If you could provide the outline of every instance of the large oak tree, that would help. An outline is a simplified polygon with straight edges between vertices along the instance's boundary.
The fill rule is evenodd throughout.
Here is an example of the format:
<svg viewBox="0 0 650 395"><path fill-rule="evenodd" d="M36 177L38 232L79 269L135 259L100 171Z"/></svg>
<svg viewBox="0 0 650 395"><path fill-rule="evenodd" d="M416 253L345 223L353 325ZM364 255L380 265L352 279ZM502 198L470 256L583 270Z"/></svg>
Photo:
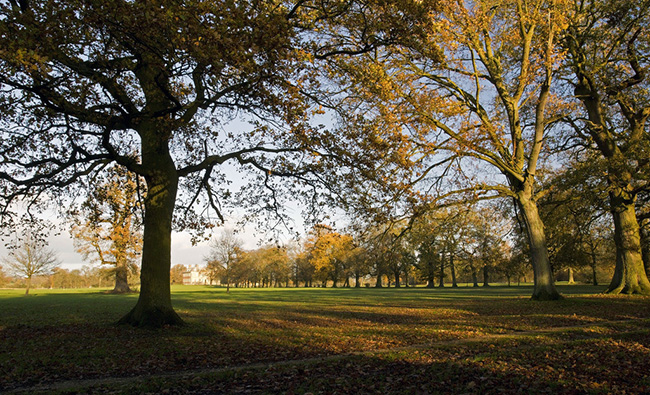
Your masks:
<svg viewBox="0 0 650 395"><path fill-rule="evenodd" d="M315 32L328 20L360 27L358 15L368 11L365 2L260 0L168 1L89 0L43 1L7 1L0 4L0 146L3 213L9 213L11 202L74 189L84 179L90 180L112 162L145 179L146 187L140 297L134 309L119 321L140 326L158 326L183 322L172 308L169 282L171 235L172 227L201 229L223 220L225 207L239 205L253 212L277 214L282 204L277 178L291 176L300 183L283 183L293 197L305 191L300 185L309 185L311 196L318 191L318 178L310 178L310 166L319 171L318 158L307 147L318 143L317 133L304 123L309 113L301 91L307 91L310 72L308 62L314 55L322 58L338 51L353 53L364 52L381 41L390 41L390 34L354 37L340 41L351 29L332 30L335 34L317 36ZM222 167L228 162L246 174L253 173L240 195L233 195ZM252 124L239 130L226 130L225 123L242 116Z"/></svg>
<svg viewBox="0 0 650 395"><path fill-rule="evenodd" d="M343 130L353 135L361 130L374 145L388 147L383 159L411 180L394 182L390 176L399 173L389 166L388 179L381 179L386 174L378 174L379 186L396 183L404 201L415 207L416 216L440 204L450 204L449 197L462 191L459 202L466 199L506 197L515 201L525 223L535 278L533 299L556 299L560 297L555 287L545 239L544 228L537 206L540 191L538 178L543 169L544 147L549 131L563 114L553 89L560 56L557 43L559 35L566 24L565 15L566 3L562 1L489 1L466 2L440 1L440 12L430 14L419 24L428 34L414 37L391 51L376 51L362 58L346 59L335 64L334 70L350 80L349 89L356 93L342 101L353 115L348 115Z"/></svg>
<svg viewBox="0 0 650 395"><path fill-rule="evenodd" d="M647 70L650 63L648 21L650 17L649 2L582 0L573 2L571 22L563 41L567 54L567 62L571 73L568 81L574 86L574 93L582 108L582 112L572 123L578 136L602 156L606 164L605 176L608 184L610 207L614 223L616 251L616 263L614 275L608 288L607 293L650 294L650 283L644 270L638 220L635 207L639 194L647 194L650 190L650 136L648 126L650 115L649 79Z"/></svg>

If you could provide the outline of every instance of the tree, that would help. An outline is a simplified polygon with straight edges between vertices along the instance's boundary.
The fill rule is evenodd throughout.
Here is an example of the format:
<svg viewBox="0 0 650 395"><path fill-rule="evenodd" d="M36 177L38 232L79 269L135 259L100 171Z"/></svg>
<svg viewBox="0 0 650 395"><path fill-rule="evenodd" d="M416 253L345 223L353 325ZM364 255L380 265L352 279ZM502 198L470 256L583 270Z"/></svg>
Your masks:
<svg viewBox="0 0 650 395"><path fill-rule="evenodd" d="M26 278L26 290L25 295L29 294L32 278L37 275L46 275L51 273L59 263L56 252L48 247L46 242L34 237L29 233L23 233L19 238L17 237L8 247L10 251L2 260L4 266L15 275Z"/></svg>
<svg viewBox="0 0 650 395"><path fill-rule="evenodd" d="M208 1L90 1L69 0L56 2L33 0L0 4L0 56L1 166L3 213L11 200L58 193L75 195L73 188L83 179L91 179L109 163L117 163L145 180L141 290L136 306L119 321L137 326L158 326L183 323L172 307L170 291L170 252L172 227L206 229L223 220L226 208L239 205L260 216L281 214L283 204L280 187L290 190L289 197L318 194L321 183L311 172L324 170L310 147L319 143L318 130L307 126L309 100L303 95L313 74L307 61L339 51L353 52L369 50L383 40L378 34L342 42L313 34L332 20L359 21L368 8L358 2L269 0L250 2L224 0ZM227 176L222 170L227 162L250 176L247 184L235 196L227 186ZM252 123L251 130L225 132L223 125L241 115ZM294 177L297 183L278 184L284 177Z"/></svg>
<svg viewBox="0 0 650 395"><path fill-rule="evenodd" d="M354 248L352 236L336 232L329 226L321 224L317 224L310 233L309 237L305 244L305 248L308 252L310 262L314 268L316 277L326 284L330 278L333 282L333 287L337 287L337 284L347 272L346 268L351 258L351 253Z"/></svg>
<svg viewBox="0 0 650 395"><path fill-rule="evenodd" d="M0 268L0 286L4 286L3 287L9 282L9 278L8 278L4 268L1 265Z"/></svg>
<svg viewBox="0 0 650 395"><path fill-rule="evenodd" d="M95 180L95 186L79 209L73 211L73 217L74 223L71 230L77 251L86 259L105 265L114 265L115 286L111 293L126 293L131 292L128 282L128 274L137 268L137 262L141 254L142 244L141 223L137 201L139 197L138 184L132 175L118 165L108 170L105 178Z"/></svg>
<svg viewBox="0 0 650 395"><path fill-rule="evenodd" d="M423 25L432 26L425 38L419 36L394 51L377 51L362 58L342 61L333 67L350 81L346 89L355 93L344 102L352 114L347 116L349 126L341 129L355 138L371 140L391 148L385 159L404 169L401 173L408 177L397 192L417 216L439 205L450 204L450 196L457 196L457 201L506 197L515 201L521 212L528 238L535 282L532 298L541 300L561 298L554 285L543 226L536 203L539 196L538 175L543 171L545 138L564 113L564 107L554 94L553 87L560 57L557 45L558 37L565 25L565 4L560 1L490 1L442 4L440 13L430 13ZM499 172L501 179L495 180L493 169ZM449 177L455 171L457 177Z"/></svg>
<svg viewBox="0 0 650 395"><path fill-rule="evenodd" d="M648 181L650 142L647 123L650 113L650 102L647 93L648 85L647 68L649 64L648 47L650 42L647 33L650 2L644 1L639 2L590 0L574 2L570 26L567 30L563 42L567 55L575 97L581 103L584 113L572 121L577 136L602 155L606 163L606 178L609 190L610 209L614 221L616 252L616 264L613 278L606 293L650 294L650 282L644 270L638 224L634 206L640 192L647 193L650 188Z"/></svg>
<svg viewBox="0 0 650 395"><path fill-rule="evenodd" d="M187 270L186 266L179 264L177 264L171 267L171 269L170 278L171 284L183 284L183 275Z"/></svg>
<svg viewBox="0 0 650 395"><path fill-rule="evenodd" d="M233 230L226 230L217 238L212 240L210 244L210 253L205 259L207 262L208 270L219 274L225 281L228 293L230 289L232 266L240 259L242 252L242 242L236 236Z"/></svg>

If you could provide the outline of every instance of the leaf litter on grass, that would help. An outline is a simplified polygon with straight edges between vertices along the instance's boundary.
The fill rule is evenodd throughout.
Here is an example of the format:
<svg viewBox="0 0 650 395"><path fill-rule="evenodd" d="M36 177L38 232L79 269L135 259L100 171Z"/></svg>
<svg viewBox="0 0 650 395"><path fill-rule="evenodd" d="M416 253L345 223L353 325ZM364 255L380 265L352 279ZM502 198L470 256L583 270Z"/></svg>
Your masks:
<svg viewBox="0 0 650 395"><path fill-rule="evenodd" d="M571 325L592 325L609 320L649 317L647 309L641 307L648 299L631 298L570 297L559 303L535 303L521 298L441 300L429 299L426 293L414 292L410 302L404 300L405 291L382 292L383 303L375 305L364 293L358 293L355 300L348 294L346 303L341 307L333 297L323 301L316 296L309 302L294 303L291 299L276 298L273 303L237 301L237 311L221 300L211 306L206 298L197 310L191 308L191 291L179 310L186 312L187 327L157 331L143 331L130 328L77 322L60 325L8 325L0 331L0 379L7 389L72 380L144 376L155 374L209 370L339 355L345 360L353 357L349 353L404 347L468 338L481 338L494 334L503 334ZM497 348L482 352L482 342L472 342L466 350L475 357L464 359L458 353L446 351L437 359L422 360L427 352L415 353L413 362L398 352L391 362L386 359L390 353L360 358L364 362L349 371L380 369L387 378L385 383L366 383L362 377L336 380L335 374L343 374L337 361L317 367L325 379L335 377L328 385L335 389L357 384L371 391L390 390L402 382L402 373L415 377L431 366L460 374L466 369L490 372L505 380L517 371L518 362L512 361L512 369L501 366L501 354L508 356L507 349ZM575 342L577 333L560 337L556 333L543 336L546 341ZM257 370L252 370L247 377L257 377L258 382L241 384L250 389L267 385ZM463 384L477 390L486 387L485 381L471 375L474 379ZM553 375L539 369L530 369L544 382ZM291 390L316 391L321 384L313 383L313 387L297 387ZM525 385L528 380L522 371L514 376ZM594 382L587 373L582 379L584 383ZM390 303L391 292L400 297ZM619 333L604 332L605 338ZM619 332L631 329L623 324ZM86 322L92 322L92 315L88 313ZM552 343L543 343L543 347L551 347ZM271 392L276 386L264 387ZM540 366L549 358L543 357ZM238 297L234 291L230 298Z"/></svg>

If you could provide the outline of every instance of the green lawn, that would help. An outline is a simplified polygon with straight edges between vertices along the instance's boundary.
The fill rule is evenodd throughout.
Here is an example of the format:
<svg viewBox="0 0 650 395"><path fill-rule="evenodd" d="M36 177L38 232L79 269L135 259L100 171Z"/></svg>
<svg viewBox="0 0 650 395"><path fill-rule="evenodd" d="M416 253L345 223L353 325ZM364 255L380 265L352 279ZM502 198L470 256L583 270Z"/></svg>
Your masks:
<svg viewBox="0 0 650 395"><path fill-rule="evenodd" d="M650 298L600 295L604 287L560 285L559 289L567 298L556 302L530 302L530 286L444 289L232 289L228 295L222 287L178 286L173 288L173 304L188 325L154 331L112 325L136 303L137 295L111 295L92 290L35 290L27 297L19 290L0 290L0 392L47 393L307 393L637 393L650 392Z"/></svg>

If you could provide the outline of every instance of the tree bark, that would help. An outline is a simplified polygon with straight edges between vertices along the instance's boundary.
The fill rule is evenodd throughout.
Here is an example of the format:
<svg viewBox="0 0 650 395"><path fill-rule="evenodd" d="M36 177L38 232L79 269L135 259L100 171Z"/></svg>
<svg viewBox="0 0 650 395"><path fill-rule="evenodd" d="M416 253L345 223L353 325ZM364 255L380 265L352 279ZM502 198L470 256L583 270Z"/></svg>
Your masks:
<svg viewBox="0 0 650 395"><path fill-rule="evenodd" d="M450 264L452 280L452 288L457 288L458 286L457 282L455 266L454 260L454 256L452 253L450 256Z"/></svg>
<svg viewBox="0 0 650 395"><path fill-rule="evenodd" d="M142 166L149 171L145 176L147 184L147 194L144 201L145 206L140 295L136 306L117 323L143 327L161 327L165 325L182 325L183 321L173 309L171 302L170 277L171 257L171 239L172 223L179 178L167 145L167 138L159 135L158 125L149 125L142 134Z"/></svg>
<svg viewBox="0 0 650 395"><path fill-rule="evenodd" d="M444 255L441 254L439 272L439 282L438 287L443 288L444 286L444 270L445 264L444 259Z"/></svg>
<svg viewBox="0 0 650 395"><path fill-rule="evenodd" d="M479 287L477 270L476 269L472 264L470 267L473 283L473 287Z"/></svg>
<svg viewBox="0 0 650 395"><path fill-rule="evenodd" d="M123 293L127 293L132 292L128 284L128 267L126 266L126 262L117 262L115 270L115 284L114 288L110 293L118 294Z"/></svg>
<svg viewBox="0 0 650 395"><path fill-rule="evenodd" d="M26 279L26 288L25 295L28 295L31 287L31 276L28 276Z"/></svg>
<svg viewBox="0 0 650 395"><path fill-rule="evenodd" d="M645 268L646 276L650 276L650 232L645 228L641 228L640 231L641 248L642 256L642 260Z"/></svg>
<svg viewBox="0 0 650 395"><path fill-rule="evenodd" d="M521 191L518 195L517 201L523 214L523 218L529 242L531 262L533 267L534 279L534 289L532 297L533 300L556 300L562 297L557 292L549 259L543 223L539 215L536 203L527 196L525 191Z"/></svg>
<svg viewBox="0 0 650 395"><path fill-rule="evenodd" d="M432 261L430 261L426 264L428 265L427 278L427 288L435 288L435 280L434 269L435 271L434 265Z"/></svg>
<svg viewBox="0 0 650 395"><path fill-rule="evenodd" d="M574 275L574 271L572 268L568 268L568 284L572 285L575 284Z"/></svg>
<svg viewBox="0 0 650 395"><path fill-rule="evenodd" d="M639 226L635 212L635 199L627 197L622 189L614 187L610 194L611 209L614 221L616 252L616 264L614 274L606 293L615 294L637 294L650 295L650 284L644 268L641 252Z"/></svg>
<svg viewBox="0 0 650 395"><path fill-rule="evenodd" d="M592 248L591 253L591 258L592 278L592 285L597 286L598 284L596 267L597 263L596 254L595 248Z"/></svg>
<svg viewBox="0 0 650 395"><path fill-rule="evenodd" d="M361 287L360 280L360 275L359 273L355 273L355 288L357 288Z"/></svg>
<svg viewBox="0 0 650 395"><path fill-rule="evenodd" d="M377 277L375 288L381 288L383 287L382 282L382 278L383 274L378 274Z"/></svg>
<svg viewBox="0 0 650 395"><path fill-rule="evenodd" d="M489 287L489 267L488 265L484 265L483 268L483 287Z"/></svg>
<svg viewBox="0 0 650 395"><path fill-rule="evenodd" d="M400 276L399 271L395 271L394 274L395 282L395 286L396 288L400 288L401 287L400 280Z"/></svg>

